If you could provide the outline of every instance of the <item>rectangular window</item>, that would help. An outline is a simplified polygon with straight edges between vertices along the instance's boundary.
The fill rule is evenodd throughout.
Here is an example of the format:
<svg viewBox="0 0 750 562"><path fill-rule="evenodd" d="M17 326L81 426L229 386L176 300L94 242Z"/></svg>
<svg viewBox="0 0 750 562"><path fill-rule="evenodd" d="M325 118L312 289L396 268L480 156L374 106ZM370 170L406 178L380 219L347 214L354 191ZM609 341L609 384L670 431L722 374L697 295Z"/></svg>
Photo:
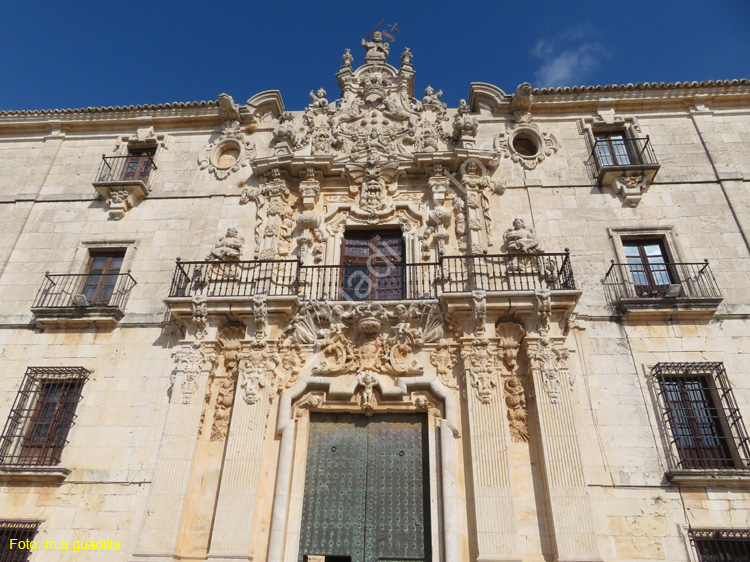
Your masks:
<svg viewBox="0 0 750 562"><path fill-rule="evenodd" d="M599 160L600 166L623 166L638 162L630 153L627 136L624 132L608 132L606 133L595 133L595 141L596 154Z"/></svg>
<svg viewBox="0 0 750 562"><path fill-rule="evenodd" d="M691 529L689 533L690 539L696 549L700 562L745 562L750 561L750 530L733 530L703 529L699 530Z"/></svg>
<svg viewBox="0 0 750 562"><path fill-rule="evenodd" d="M23 380L0 440L0 464L26 466L53 466L60 463L63 448L67 441L67 436L75 417L75 411L80 398L83 385L90 372L80 367L29 367Z"/></svg>
<svg viewBox="0 0 750 562"><path fill-rule="evenodd" d="M655 239L639 239L632 241L623 241L623 246L629 270L631 274L636 295L643 297L662 296L666 295L670 284L674 283L666 252L661 240Z"/></svg>
<svg viewBox="0 0 750 562"><path fill-rule="evenodd" d="M670 442L672 467L678 469L746 469L748 465L748 441L742 420L722 363L659 363L651 371L656 380L660 406Z"/></svg>
<svg viewBox="0 0 750 562"><path fill-rule="evenodd" d="M404 288L404 246L401 231L346 231L342 251L342 298L348 300L403 300Z"/></svg>
<svg viewBox="0 0 750 562"><path fill-rule="evenodd" d="M19 548L19 543L33 540L37 532L39 522L4 521L0 521L0 562L28 562L32 550L25 548Z"/></svg>
<svg viewBox="0 0 750 562"><path fill-rule="evenodd" d="M87 304L108 306L113 295L125 254L124 250L101 251L91 252L86 272L80 292L86 298Z"/></svg>
<svg viewBox="0 0 750 562"><path fill-rule="evenodd" d="M123 180L140 180L146 183L154 166L153 158L155 154L156 148L134 149L130 147L123 171Z"/></svg>

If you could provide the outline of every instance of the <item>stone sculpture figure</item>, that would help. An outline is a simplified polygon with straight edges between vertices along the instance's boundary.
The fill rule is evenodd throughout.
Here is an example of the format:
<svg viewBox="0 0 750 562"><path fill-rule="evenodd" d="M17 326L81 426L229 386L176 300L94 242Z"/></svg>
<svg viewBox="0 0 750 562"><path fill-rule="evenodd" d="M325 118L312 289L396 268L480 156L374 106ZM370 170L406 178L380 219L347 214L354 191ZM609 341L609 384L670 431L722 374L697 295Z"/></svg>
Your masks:
<svg viewBox="0 0 750 562"><path fill-rule="evenodd" d="M244 243L244 238L239 237L236 228L229 228L225 236L219 238L214 248L207 257L207 260L235 260L239 259Z"/></svg>
<svg viewBox="0 0 750 562"><path fill-rule="evenodd" d="M311 108L324 108L328 106L328 102L326 98L327 93L322 87L316 92L311 90L309 96L312 101L310 105Z"/></svg>
<svg viewBox="0 0 750 562"><path fill-rule="evenodd" d="M513 228L507 230L504 235L505 246L508 252L532 253L543 252L539 245L538 239L534 229L526 227L523 219L517 218L513 222Z"/></svg>
<svg viewBox="0 0 750 562"><path fill-rule="evenodd" d="M375 31L372 37L372 41L368 41L364 38L362 39L361 46L366 50L365 61L366 63L379 62L385 62L390 50L390 44L383 42L383 37L381 32Z"/></svg>
<svg viewBox="0 0 750 562"><path fill-rule="evenodd" d="M425 106L433 104L439 105L443 105L443 103L439 101L443 94L442 89L436 92L432 87L428 85L424 92L424 96L422 102Z"/></svg>

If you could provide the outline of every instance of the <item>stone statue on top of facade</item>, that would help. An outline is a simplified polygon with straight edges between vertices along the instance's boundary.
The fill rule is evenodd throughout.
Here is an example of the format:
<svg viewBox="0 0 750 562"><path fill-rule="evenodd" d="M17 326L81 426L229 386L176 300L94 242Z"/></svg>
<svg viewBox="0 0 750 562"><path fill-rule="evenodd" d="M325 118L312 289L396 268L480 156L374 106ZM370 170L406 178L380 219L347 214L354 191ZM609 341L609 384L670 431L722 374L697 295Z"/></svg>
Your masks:
<svg viewBox="0 0 750 562"><path fill-rule="evenodd" d="M372 36L372 41L368 41L364 38L362 39L361 46L366 50L365 61L367 63L385 62L390 50L390 45L383 41L383 37L381 31L375 31Z"/></svg>

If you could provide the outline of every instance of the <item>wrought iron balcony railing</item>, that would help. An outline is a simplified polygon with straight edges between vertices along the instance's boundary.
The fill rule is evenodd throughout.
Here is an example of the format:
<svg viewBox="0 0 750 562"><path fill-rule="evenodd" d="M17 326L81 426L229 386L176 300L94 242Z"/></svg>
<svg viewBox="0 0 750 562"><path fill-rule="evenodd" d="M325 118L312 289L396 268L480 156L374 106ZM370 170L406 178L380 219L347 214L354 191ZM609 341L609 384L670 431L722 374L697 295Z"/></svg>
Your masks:
<svg viewBox="0 0 750 562"><path fill-rule="evenodd" d="M214 296L229 297L251 297L258 294L273 296L298 295L299 277L299 260L212 261L181 261L178 257L170 292L170 297Z"/></svg>
<svg viewBox="0 0 750 562"><path fill-rule="evenodd" d="M555 290L576 290L568 253L547 253L528 255L507 254L460 256L447 256L434 263L408 264L342 265L319 265L303 266L296 260L264 261L177 261L169 297L190 297L198 295L213 297L251 297L258 294L273 296L298 296L310 300L409 300L437 298L444 293L458 293L479 290L490 291L531 291L544 288Z"/></svg>
<svg viewBox="0 0 750 562"><path fill-rule="evenodd" d="M480 290L489 291L534 291L538 289L563 290L575 290L575 283L568 253L516 254L473 255L467 256L447 256L442 259L442 272L441 276L443 292L450 293Z"/></svg>
<svg viewBox="0 0 750 562"><path fill-rule="evenodd" d="M628 300L658 300L658 304L669 307L671 302L676 303L681 300L699 299L721 300L722 296L707 260L702 263L684 263L670 262L646 264L637 264L617 263L613 261L603 280L608 303L618 304Z"/></svg>
<svg viewBox="0 0 750 562"><path fill-rule="evenodd" d="M148 154L144 155L110 156L103 155L101 163L94 181L94 185L119 184L135 184L140 183L144 186L147 186L151 172L157 168L151 155Z"/></svg>
<svg viewBox="0 0 750 562"><path fill-rule="evenodd" d="M47 272L43 283L38 292L32 308L35 313L39 310L70 308L85 309L89 307L106 307L119 309L123 308L131 290L137 283L130 273L51 274Z"/></svg>
<svg viewBox="0 0 750 562"><path fill-rule="evenodd" d="M600 184L610 183L612 177L620 175L627 171L642 172L650 182L660 167L648 136L644 138L601 138L596 140L587 163L591 174Z"/></svg>

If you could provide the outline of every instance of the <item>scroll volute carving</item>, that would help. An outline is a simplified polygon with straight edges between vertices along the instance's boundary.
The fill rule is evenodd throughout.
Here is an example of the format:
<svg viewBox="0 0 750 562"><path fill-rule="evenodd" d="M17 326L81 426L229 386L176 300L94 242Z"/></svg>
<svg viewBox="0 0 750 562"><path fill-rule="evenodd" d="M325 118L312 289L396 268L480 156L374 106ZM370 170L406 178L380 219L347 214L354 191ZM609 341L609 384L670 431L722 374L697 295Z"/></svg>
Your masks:
<svg viewBox="0 0 750 562"><path fill-rule="evenodd" d="M497 324L496 331L502 376L502 383L511 437L514 442L528 442L529 436L527 417L527 409L524 385L518 371L518 354L525 332L523 328L517 324L508 322Z"/></svg>

